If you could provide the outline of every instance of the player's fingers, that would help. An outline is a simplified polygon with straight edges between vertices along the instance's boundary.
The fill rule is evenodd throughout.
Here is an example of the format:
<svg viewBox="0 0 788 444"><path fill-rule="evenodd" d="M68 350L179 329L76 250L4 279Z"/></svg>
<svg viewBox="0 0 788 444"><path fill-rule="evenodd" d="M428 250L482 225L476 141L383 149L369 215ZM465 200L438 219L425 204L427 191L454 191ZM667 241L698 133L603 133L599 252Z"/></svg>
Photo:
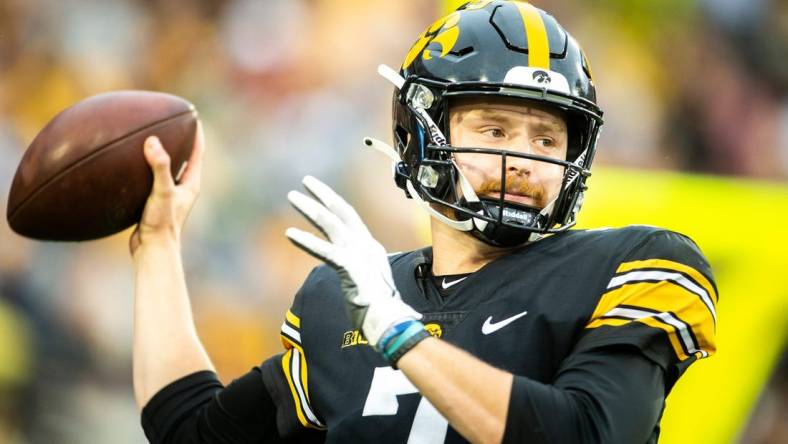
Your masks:
<svg viewBox="0 0 788 444"><path fill-rule="evenodd" d="M285 234L289 240L301 249L320 260L328 263L329 265L336 266L332 259L332 255L334 246L329 242L314 235L314 234L292 227L286 230Z"/></svg>
<svg viewBox="0 0 788 444"><path fill-rule="evenodd" d="M308 175L303 178L302 182L307 190L320 202L348 226L352 230L356 232L368 232L367 228L353 207L338 194L326 184L314 177Z"/></svg>
<svg viewBox="0 0 788 444"><path fill-rule="evenodd" d="M344 224L338 217L317 201L297 191L290 191L287 196L289 201L295 209L301 213L306 219L322 232L327 237L333 241L338 240L343 234Z"/></svg>
<svg viewBox="0 0 788 444"><path fill-rule="evenodd" d="M153 193L163 193L167 194L171 193L174 187L174 182L170 170L170 158L168 154L164 149L157 136L149 136L145 142L144 151L146 159L153 171L154 178L153 189Z"/></svg>
<svg viewBox="0 0 788 444"><path fill-rule="evenodd" d="M201 184L201 174L205 149L205 143L202 123L198 120L193 148L185 170L180 180L180 184L189 188L196 193L199 192Z"/></svg>
<svg viewBox="0 0 788 444"><path fill-rule="evenodd" d="M129 247L130 253L132 257L134 256L141 243L140 236L140 229L139 224L134 230L129 240Z"/></svg>

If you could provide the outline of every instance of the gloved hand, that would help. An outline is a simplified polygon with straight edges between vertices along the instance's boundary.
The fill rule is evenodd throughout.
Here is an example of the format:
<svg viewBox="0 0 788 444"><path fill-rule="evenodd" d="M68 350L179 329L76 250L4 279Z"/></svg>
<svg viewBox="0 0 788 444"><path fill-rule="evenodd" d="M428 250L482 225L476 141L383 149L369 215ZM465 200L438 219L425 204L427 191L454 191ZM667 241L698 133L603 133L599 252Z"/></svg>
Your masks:
<svg viewBox="0 0 788 444"><path fill-rule="evenodd" d="M327 241L310 233L291 227L286 230L286 235L295 245L323 261L335 269L339 275L349 317L354 328L360 329L371 345L380 351L385 344L379 344L382 336L396 325L401 325L405 322L421 319L421 315L403 301L394 283L387 254L383 246L374 239L352 206L329 187L314 177L306 176L302 183L315 199L295 190L288 193L288 199L293 206L327 237Z"/></svg>

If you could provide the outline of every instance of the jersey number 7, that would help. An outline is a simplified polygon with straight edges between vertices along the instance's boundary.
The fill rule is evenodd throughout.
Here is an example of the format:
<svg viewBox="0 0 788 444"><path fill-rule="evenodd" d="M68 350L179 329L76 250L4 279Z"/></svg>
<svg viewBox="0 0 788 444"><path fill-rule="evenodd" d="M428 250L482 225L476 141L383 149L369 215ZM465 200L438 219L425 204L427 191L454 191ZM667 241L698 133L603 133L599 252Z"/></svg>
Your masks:
<svg viewBox="0 0 788 444"><path fill-rule="evenodd" d="M406 377L401 371L388 367L376 367L371 385L365 404L362 416L385 415L396 415L399 407L397 396L407 394L418 393L417 389ZM407 443L412 444L443 444L447 432L448 422L427 399L422 397L413 420Z"/></svg>

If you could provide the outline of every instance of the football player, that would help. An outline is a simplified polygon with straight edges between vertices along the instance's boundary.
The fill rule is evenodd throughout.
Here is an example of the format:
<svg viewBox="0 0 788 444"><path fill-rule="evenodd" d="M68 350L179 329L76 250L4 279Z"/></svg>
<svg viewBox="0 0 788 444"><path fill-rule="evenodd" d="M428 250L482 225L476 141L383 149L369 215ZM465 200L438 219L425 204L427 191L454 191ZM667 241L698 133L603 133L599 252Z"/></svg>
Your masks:
<svg viewBox="0 0 788 444"><path fill-rule="evenodd" d="M395 161L395 183L432 215L432 247L388 256L351 206L327 186L311 176L302 180L307 193L292 191L287 198L324 236L291 228L285 234L299 247L327 263L311 272L284 317L281 334L284 350L224 388L219 381L194 329L179 254L179 232L198 191L202 140L199 136L190 168L178 187L171 181L168 157L154 137L146 142L145 153L156 180L142 220L131 241L136 268L134 383L146 436L153 442L226 442L437 443L561 442L656 443L666 396L689 364L714 353L717 292L707 261L690 238L664 229L640 226L605 230L570 230L580 208L602 121L589 64L577 42L548 14L523 1L475 0L431 25L411 48L398 72L382 66L379 71L393 86L393 148L373 138L364 141Z"/></svg>

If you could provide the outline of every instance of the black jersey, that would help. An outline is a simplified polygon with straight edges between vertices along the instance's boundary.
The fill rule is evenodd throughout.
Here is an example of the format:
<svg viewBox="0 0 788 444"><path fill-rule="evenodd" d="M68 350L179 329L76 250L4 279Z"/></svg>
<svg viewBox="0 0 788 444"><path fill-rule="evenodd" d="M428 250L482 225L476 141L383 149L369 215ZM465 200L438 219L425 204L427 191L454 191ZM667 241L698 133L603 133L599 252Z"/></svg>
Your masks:
<svg viewBox="0 0 788 444"><path fill-rule="evenodd" d="M561 436L590 436L602 442L656 442L664 399L677 379L691 363L714 353L717 294L710 268L694 243L683 235L651 227L639 226L607 230L575 230L551 236L490 263L456 284L452 294L444 298L426 272L432 263L430 248L391 256L392 274L404 301L425 316L422 321L433 335L467 351L482 360L515 375L504 442L559 441ZM266 361L251 379L262 381L275 409L277 434L298 441L303 431L331 443L373 442L378 443L453 443L465 441L403 375L372 349L347 319L337 274L325 265L313 270L296 296L280 330L285 352ZM570 401L577 394L593 394L587 404L602 404L598 417L591 415L590 424L603 423L619 433L614 439L595 429L572 431L573 435L561 435L569 423L558 411L567 401L551 391L554 385L572 390ZM655 413L638 418L637 424L619 425L610 416L625 415L629 403L651 407ZM660 386L643 392L639 399L634 392L650 385ZM619 406L614 412L604 410L606 403ZM484 390L484 381L479 381L478 390Z"/></svg>
<svg viewBox="0 0 788 444"><path fill-rule="evenodd" d="M633 227L613 230L572 231L547 238L487 265L463 280L450 298L438 297L432 281L425 279L423 266L432 262L430 248L391 256L393 276L404 301L425 316L422 321L432 334L461 348L495 367L544 383L550 383L567 357L574 352L623 344L634 346L666 372L666 392L691 362L714 353L715 309L717 296L710 269L697 247L683 235L648 227ZM399 371L392 369L378 353L366 345L362 333L352 329L344 311L344 303L336 273L326 266L315 268L298 293L282 327L282 338L287 351L280 360L296 409L291 425L325 429L340 436L351 436L357 441L407 443L413 429L433 433L446 429L446 422ZM403 418L426 423L420 424L403 424Z"/></svg>

